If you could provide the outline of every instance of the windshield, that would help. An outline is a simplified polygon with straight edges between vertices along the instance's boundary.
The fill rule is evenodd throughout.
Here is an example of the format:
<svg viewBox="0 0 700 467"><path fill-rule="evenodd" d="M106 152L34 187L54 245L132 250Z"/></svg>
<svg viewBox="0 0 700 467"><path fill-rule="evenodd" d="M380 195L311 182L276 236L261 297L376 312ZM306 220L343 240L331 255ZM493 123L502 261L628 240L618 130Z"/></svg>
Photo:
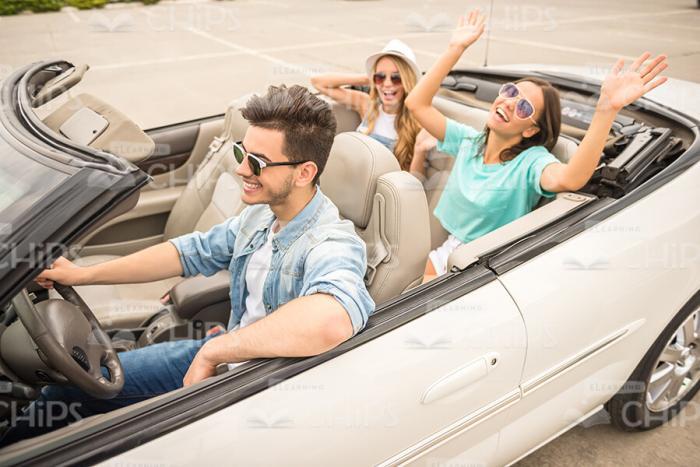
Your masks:
<svg viewBox="0 0 700 467"><path fill-rule="evenodd" d="M33 205L68 177L68 175L43 165L19 153L5 141L0 138L0 237L9 235L22 214L30 210Z"/></svg>

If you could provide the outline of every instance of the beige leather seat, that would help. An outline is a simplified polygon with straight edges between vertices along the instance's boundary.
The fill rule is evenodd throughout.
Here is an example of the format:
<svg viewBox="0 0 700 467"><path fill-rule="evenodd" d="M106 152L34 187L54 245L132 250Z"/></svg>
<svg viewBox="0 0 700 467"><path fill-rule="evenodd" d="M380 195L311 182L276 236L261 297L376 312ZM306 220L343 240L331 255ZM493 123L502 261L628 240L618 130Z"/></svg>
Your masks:
<svg viewBox="0 0 700 467"><path fill-rule="evenodd" d="M368 265L366 280L369 292L377 304L397 296L407 289L421 282L429 249L430 235L428 228L429 215L426 197L421 183L411 174L401 171L396 159L390 151L373 139L360 133L352 132L337 134L329 160L320 180L322 190L337 206L342 217L353 221L357 232L367 245Z"/></svg>
<svg viewBox="0 0 700 467"><path fill-rule="evenodd" d="M209 152L175 204L168 218L164 232L164 241L194 231L205 231L228 218L239 214L245 206L240 200L241 180L234 174L238 165L232 152L232 142L242 138L240 117L240 112L232 106L227 113L223 133L212 144ZM182 279L174 278L145 284L104 285L77 287L78 292L90 306L98 320L107 327L124 328L137 326L161 308L160 297ZM76 264L87 265L100 263L119 257L112 255L93 255L76 259Z"/></svg>

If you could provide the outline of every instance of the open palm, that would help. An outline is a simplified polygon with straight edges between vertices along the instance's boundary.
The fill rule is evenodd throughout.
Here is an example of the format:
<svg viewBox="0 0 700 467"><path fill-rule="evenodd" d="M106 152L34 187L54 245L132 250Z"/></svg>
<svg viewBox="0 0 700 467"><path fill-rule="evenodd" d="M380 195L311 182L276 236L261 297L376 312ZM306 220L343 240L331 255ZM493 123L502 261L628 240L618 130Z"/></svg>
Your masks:
<svg viewBox="0 0 700 467"><path fill-rule="evenodd" d="M472 10L465 16L461 16L459 19L458 26L453 33L450 42L453 45L458 45L464 48L466 48L478 40L483 33L485 28L485 17L478 8Z"/></svg>
<svg viewBox="0 0 700 467"><path fill-rule="evenodd" d="M660 55L655 58L640 71L643 64L652 54L646 52L636 59L627 70L623 70L625 63L623 59L618 60L602 84L599 106L603 108L618 111L635 101L643 95L667 81L666 77L656 77L668 66L665 55Z"/></svg>

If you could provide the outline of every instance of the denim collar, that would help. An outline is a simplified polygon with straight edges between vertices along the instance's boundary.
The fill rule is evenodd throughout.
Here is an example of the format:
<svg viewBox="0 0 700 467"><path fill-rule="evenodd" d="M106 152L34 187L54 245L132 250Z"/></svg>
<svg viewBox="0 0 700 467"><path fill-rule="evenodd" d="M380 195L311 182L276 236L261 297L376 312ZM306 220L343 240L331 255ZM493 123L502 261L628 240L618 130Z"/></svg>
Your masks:
<svg viewBox="0 0 700 467"><path fill-rule="evenodd" d="M292 219L288 223L273 239L273 243L279 250L284 251L288 249L291 245L314 224L316 223L322 211L320 208L324 201L325 197L321 191L320 187L316 184L316 193L303 209Z"/></svg>

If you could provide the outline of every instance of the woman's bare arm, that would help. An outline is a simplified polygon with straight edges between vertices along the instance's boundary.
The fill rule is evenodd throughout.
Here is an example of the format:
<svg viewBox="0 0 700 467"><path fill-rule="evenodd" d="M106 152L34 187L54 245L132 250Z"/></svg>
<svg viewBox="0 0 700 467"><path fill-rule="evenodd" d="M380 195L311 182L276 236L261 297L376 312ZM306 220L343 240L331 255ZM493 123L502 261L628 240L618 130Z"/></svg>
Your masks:
<svg viewBox="0 0 700 467"><path fill-rule="evenodd" d="M365 115L369 106L369 97L366 93L343 87L346 86L365 86L369 84L369 79L366 75L358 74L351 74L330 73L315 76L311 78L311 83L319 92L348 107L361 115Z"/></svg>
<svg viewBox="0 0 700 467"><path fill-rule="evenodd" d="M665 82L667 78L658 76L667 66L665 54L655 58L647 65L642 68L643 63L652 55L647 52L636 59L627 71L623 71L625 60L619 59L603 83L595 114L584 138L568 164L550 164L544 169L540 179L541 188L551 192L575 191L583 187L591 177L599 163L602 152L617 113L624 107L632 103L645 94Z"/></svg>

